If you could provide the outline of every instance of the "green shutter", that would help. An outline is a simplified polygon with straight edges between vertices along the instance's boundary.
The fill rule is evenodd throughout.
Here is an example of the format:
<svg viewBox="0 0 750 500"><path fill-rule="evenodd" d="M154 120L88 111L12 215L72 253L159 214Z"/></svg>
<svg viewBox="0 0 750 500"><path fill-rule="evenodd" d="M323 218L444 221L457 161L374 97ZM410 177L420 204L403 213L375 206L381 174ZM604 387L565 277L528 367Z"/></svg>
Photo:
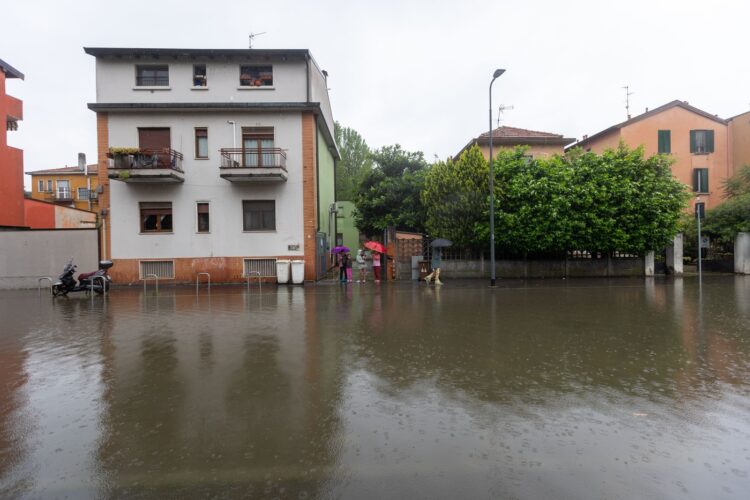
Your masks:
<svg viewBox="0 0 750 500"><path fill-rule="evenodd" d="M705 169L701 169L703 178L701 184L702 191L708 193L709 191L709 183L708 168L703 168ZM712 130L711 133L711 137L713 133L713 131ZM713 151L712 147L709 151Z"/></svg>
<svg viewBox="0 0 750 500"><path fill-rule="evenodd" d="M690 152L695 154L696 150L696 131L691 129L690 134Z"/></svg>
<svg viewBox="0 0 750 500"><path fill-rule="evenodd" d="M715 152L714 151L714 131L712 130L707 130L706 133L706 152L711 153Z"/></svg>
<svg viewBox="0 0 750 500"><path fill-rule="evenodd" d="M658 154L671 154L671 130L658 130Z"/></svg>
<svg viewBox="0 0 750 500"><path fill-rule="evenodd" d="M699 169L694 168L693 171L692 187L694 192L699 192ZM691 133L691 137L692 139L693 134L692 130Z"/></svg>

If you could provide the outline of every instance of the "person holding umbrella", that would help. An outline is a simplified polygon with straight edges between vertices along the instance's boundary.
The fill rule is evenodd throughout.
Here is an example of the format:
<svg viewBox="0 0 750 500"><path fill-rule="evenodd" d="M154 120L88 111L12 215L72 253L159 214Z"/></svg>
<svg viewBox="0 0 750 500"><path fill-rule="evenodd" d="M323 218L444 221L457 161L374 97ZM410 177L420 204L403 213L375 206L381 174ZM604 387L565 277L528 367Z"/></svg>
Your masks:
<svg viewBox="0 0 750 500"><path fill-rule="evenodd" d="M374 279L376 283L379 283L381 278L381 255L385 253L385 248L383 244L378 242L373 241L369 241L365 243L365 247L373 251L373 269Z"/></svg>
<svg viewBox="0 0 750 500"><path fill-rule="evenodd" d="M345 283L347 278L346 277L346 263L345 259L348 252L349 252L349 248L345 246L336 246L332 251L336 256L337 267L339 268L339 278L340 282Z"/></svg>
<svg viewBox="0 0 750 500"><path fill-rule="evenodd" d="M450 247L453 243L449 240L441 238L434 240L431 244L432 249L433 247L432 259L431 263L432 271L429 275L424 278L428 285L434 278L435 285L442 285L440 279L441 257L442 248Z"/></svg>

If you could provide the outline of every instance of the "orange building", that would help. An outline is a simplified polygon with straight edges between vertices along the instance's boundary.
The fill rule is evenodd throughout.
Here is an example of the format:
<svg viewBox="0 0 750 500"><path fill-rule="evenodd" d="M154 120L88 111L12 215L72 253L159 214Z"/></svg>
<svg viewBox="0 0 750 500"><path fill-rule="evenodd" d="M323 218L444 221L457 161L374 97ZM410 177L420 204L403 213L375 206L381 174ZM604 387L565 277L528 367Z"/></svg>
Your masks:
<svg viewBox="0 0 750 500"><path fill-rule="evenodd" d="M565 146L575 142L575 138L566 138L561 135L506 126L502 126L492 130L492 137L493 155L501 149L512 149L518 146L525 146L529 148L528 155L535 157L547 157L556 154L563 154ZM476 144L481 150L485 159L489 158L489 133L483 133L466 144L453 159L457 160L464 151Z"/></svg>
<svg viewBox="0 0 750 500"><path fill-rule="evenodd" d="M750 111L748 111L728 119L729 132L730 156L730 162L733 172L737 172L739 168L745 165L750 165Z"/></svg>
<svg viewBox="0 0 750 500"><path fill-rule="evenodd" d="M24 226L24 197L23 174L23 151L7 145L7 132L16 130L18 122L23 119L22 101L6 94L6 79L13 78L23 79L24 75L1 59L0 60L0 118L1 122L0 127L0 226Z"/></svg>
<svg viewBox="0 0 750 500"><path fill-rule="evenodd" d="M78 166L34 171L26 173L32 177L32 188L31 195L32 199L46 201L74 208L85 210L96 210L98 206L97 188L98 184L98 169L96 164L85 166L85 158L83 164Z"/></svg>
<svg viewBox="0 0 750 500"><path fill-rule="evenodd" d="M694 107L683 101L676 100L606 129L591 136L586 136L572 147L579 147L585 150L600 153L607 149L616 148L621 141L630 147L644 146L644 155L649 156L661 153L672 155L675 160L672 170L674 177L690 187L696 196L700 196L707 209L717 206L724 200L725 196L722 187L723 181L733 175L734 169L730 161L728 121Z"/></svg>

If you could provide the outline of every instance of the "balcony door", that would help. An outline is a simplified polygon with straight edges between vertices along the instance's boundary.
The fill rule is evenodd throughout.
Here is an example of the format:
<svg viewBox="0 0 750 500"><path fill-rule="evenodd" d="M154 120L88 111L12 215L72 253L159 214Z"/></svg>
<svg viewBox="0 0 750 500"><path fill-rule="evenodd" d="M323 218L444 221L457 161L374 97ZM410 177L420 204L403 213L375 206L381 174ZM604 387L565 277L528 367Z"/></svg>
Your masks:
<svg viewBox="0 0 750 500"><path fill-rule="evenodd" d="M158 163L160 167L170 167L170 159L169 150L171 147L170 132L170 128L138 128L139 146L141 150L151 154L152 158L154 157L158 159Z"/></svg>
<svg viewBox="0 0 750 500"><path fill-rule="evenodd" d="M70 180L56 180L56 186L57 190L56 197L57 200L65 200L72 199L70 184Z"/></svg>
<svg viewBox="0 0 750 500"><path fill-rule="evenodd" d="M248 127L242 129L243 161L245 167L266 167L275 166L274 149L274 131L272 127Z"/></svg>

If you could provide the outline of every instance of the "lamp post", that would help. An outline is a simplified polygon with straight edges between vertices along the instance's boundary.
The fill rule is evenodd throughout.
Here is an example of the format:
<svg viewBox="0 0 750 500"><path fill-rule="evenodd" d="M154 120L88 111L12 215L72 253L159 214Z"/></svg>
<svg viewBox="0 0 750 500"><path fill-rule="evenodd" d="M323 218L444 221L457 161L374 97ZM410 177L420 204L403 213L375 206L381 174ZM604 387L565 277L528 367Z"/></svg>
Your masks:
<svg viewBox="0 0 750 500"><path fill-rule="evenodd" d="M493 78L489 86L489 181L490 203L490 236L491 276L490 286L495 288L496 284L495 253L495 238L494 223L495 219L494 206L494 171L492 145L493 141L492 132L492 86L495 80L502 75L505 71L504 69L496 69L493 74Z"/></svg>
<svg viewBox="0 0 750 500"><path fill-rule="evenodd" d="M701 200L699 195L696 199L695 208L695 212L697 223L697 232L698 254L698 266L699 281L702 280L702 251L701 244L702 246L701 227L701 219L704 213L705 207L704 203Z"/></svg>

